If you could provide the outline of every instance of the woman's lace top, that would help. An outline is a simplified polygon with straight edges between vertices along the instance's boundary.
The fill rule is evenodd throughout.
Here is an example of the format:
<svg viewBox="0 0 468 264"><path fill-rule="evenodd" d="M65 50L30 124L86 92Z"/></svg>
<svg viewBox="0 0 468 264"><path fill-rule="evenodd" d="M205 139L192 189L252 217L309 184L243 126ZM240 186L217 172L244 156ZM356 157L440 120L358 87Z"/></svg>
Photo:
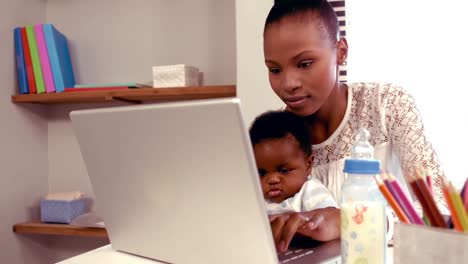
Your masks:
<svg viewBox="0 0 468 264"><path fill-rule="evenodd" d="M441 170L438 158L424 132L424 126L414 100L403 88L387 83L355 83L348 85L348 101L345 116L336 131L325 141L312 147L314 158L312 176L320 180L330 190L337 201L339 201L340 188L345 178L343 171L344 159L349 157L355 140L355 134L360 127L366 128L370 133L370 143L375 147L375 157L381 161L382 169L392 173L405 185L406 181L403 175L413 175L415 168L423 168L432 176L434 196L439 208L446 213L446 207L441 188L443 172Z"/></svg>

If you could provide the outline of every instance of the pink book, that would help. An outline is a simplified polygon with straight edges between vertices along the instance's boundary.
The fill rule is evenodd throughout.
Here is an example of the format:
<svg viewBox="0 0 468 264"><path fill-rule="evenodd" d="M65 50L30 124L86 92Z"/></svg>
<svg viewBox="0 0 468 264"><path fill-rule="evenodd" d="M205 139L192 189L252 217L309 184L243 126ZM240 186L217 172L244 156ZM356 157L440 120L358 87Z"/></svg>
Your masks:
<svg viewBox="0 0 468 264"><path fill-rule="evenodd" d="M43 25L41 24L36 24L35 26L34 24L34 29L36 37L38 50L40 61L41 66L43 73L44 81L46 88L46 92L48 93L55 92L55 86L53 77L50 64L48 52L44 36Z"/></svg>

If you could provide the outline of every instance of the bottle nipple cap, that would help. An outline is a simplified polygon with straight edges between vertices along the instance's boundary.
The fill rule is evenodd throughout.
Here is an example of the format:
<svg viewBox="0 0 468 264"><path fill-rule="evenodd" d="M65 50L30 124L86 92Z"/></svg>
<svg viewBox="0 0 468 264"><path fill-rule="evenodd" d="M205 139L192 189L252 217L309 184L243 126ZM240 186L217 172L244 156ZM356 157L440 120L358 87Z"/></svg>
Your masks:
<svg viewBox="0 0 468 264"><path fill-rule="evenodd" d="M374 159L374 148L369 141L370 135L369 131L364 128L360 128L357 132L355 137L356 141L352 149L351 158L345 160L344 169L344 173L363 174L375 174L379 173L380 169L380 161Z"/></svg>
<svg viewBox="0 0 468 264"><path fill-rule="evenodd" d="M352 149L351 158L354 159L373 159L374 149L372 145L369 142L370 133L364 128L360 128L357 132L355 137L356 141L356 142Z"/></svg>

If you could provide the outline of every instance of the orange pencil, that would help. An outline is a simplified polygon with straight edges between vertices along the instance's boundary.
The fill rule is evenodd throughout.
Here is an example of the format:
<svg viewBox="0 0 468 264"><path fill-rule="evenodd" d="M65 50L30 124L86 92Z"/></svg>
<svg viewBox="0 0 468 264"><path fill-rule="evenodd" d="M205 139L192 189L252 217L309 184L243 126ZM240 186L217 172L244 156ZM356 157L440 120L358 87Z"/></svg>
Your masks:
<svg viewBox="0 0 468 264"><path fill-rule="evenodd" d="M378 176L374 176L375 179L381 192L384 196L400 220L402 222L407 223L411 223L408 218L392 195L387 188L381 179Z"/></svg>
<svg viewBox="0 0 468 264"><path fill-rule="evenodd" d="M450 193L449 186L445 178L442 179L443 186L442 190L448 206L449 210L451 214L451 218L453 222L455 229L459 231L463 231L460 221L454 206L453 202L449 193Z"/></svg>

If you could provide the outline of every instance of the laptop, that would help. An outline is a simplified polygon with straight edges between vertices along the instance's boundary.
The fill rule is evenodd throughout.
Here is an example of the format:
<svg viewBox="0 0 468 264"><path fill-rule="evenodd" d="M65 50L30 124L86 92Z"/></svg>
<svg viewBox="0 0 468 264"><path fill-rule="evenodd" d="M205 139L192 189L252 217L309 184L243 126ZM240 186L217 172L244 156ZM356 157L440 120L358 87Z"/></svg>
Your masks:
<svg viewBox="0 0 468 264"><path fill-rule="evenodd" d="M207 264L232 263L254 264L285 263L338 263L340 259L339 241L290 250L287 254L277 255L264 205L259 179L248 133L242 116L239 98L228 98L106 108L73 111L70 115L72 123L95 195L96 208L104 220L111 244L114 249L167 263L203 263Z"/></svg>

